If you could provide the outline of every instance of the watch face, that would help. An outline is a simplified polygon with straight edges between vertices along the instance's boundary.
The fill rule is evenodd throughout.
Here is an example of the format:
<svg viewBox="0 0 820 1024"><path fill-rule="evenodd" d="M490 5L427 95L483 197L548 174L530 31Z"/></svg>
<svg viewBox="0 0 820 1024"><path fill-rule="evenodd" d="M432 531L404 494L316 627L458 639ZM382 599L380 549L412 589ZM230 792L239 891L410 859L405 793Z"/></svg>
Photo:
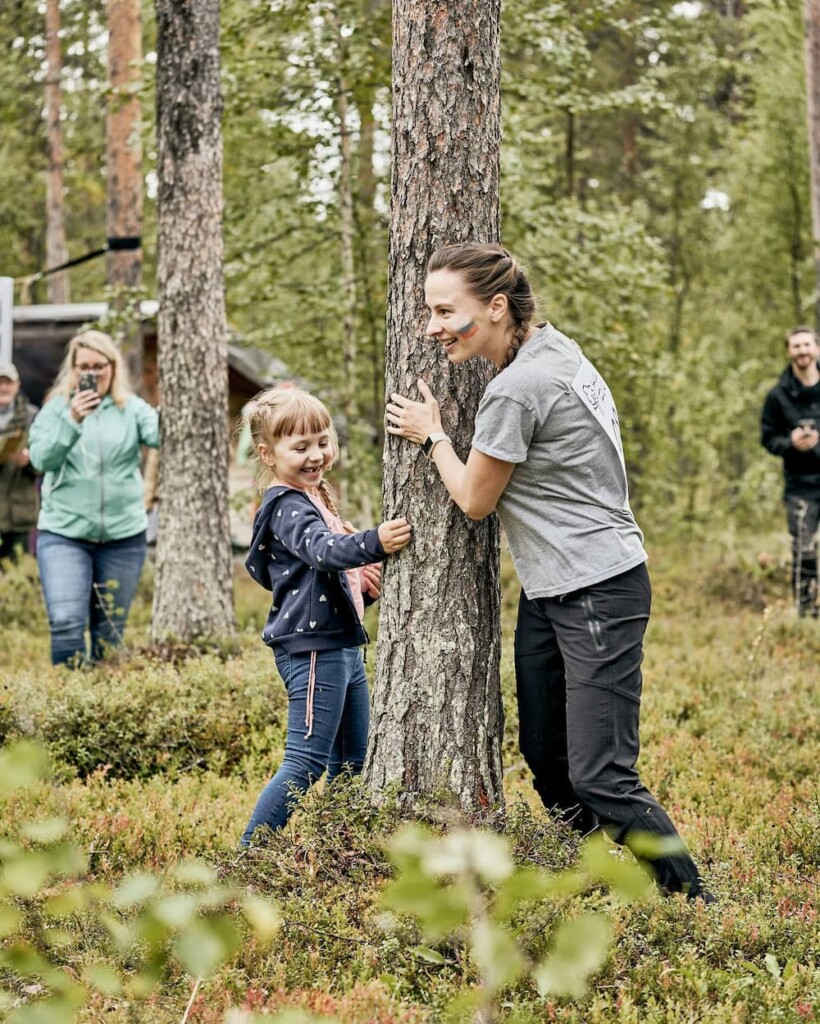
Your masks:
<svg viewBox="0 0 820 1024"><path fill-rule="evenodd" d="M432 438L428 436L428 437L423 443L421 447L424 454L427 455L429 454L432 447Z"/></svg>

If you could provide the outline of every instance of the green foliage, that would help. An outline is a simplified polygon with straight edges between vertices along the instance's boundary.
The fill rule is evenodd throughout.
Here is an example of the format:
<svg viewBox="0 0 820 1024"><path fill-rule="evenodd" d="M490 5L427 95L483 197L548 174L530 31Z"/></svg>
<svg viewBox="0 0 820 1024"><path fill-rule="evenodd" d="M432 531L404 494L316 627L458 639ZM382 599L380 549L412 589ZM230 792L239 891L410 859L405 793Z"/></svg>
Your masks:
<svg viewBox="0 0 820 1024"><path fill-rule="evenodd" d="M613 860L600 835L587 843L580 869L554 874L532 866L516 866L507 840L493 833L455 829L440 837L415 825L399 833L389 846L399 874L384 893L386 907L418 918L426 941L438 945L447 939L458 948L465 944L480 983L476 999L484 1014L493 1016L502 990L517 983L524 975L531 975L540 994L582 998L590 978L603 965L612 936L605 919L588 913L563 920L554 933L553 945L547 954L534 959L527 940L533 913L543 912L544 901L563 901L589 889L596 881L606 881L621 898L632 899L646 895L651 880L636 865ZM431 963L442 965L448 962L443 954L427 946L415 946L416 954Z"/></svg>
<svg viewBox="0 0 820 1024"><path fill-rule="evenodd" d="M809 201L800 4L766 0L737 4L587 0L562 4L507 0L502 24L503 132L501 199L504 240L529 265L544 316L575 337L606 376L618 403L636 511L649 528L703 533L716 516L759 529L775 512L779 464L757 445L759 407L783 362L779 338L791 323L811 317L814 283ZM352 458L339 472L353 519L378 505L383 431L383 355L389 182L390 4L383 0L312 0L308 3L227 0L222 6L226 295L231 326L251 343L271 352L345 416ZM9 273L22 274L42 267L45 153L42 136L43 14L31 0L21 0L0 12L0 25L11 44L0 75L0 235ZM104 233L104 4L70 0L60 5L64 24L66 190L70 254L98 247ZM340 104L347 100L354 230L356 388L344 368L344 316L347 298L342 277ZM152 8L143 4L146 61L143 72L146 291L155 257ZM103 293L103 260L72 270L74 299L100 299Z"/></svg>
<svg viewBox="0 0 820 1024"><path fill-rule="evenodd" d="M707 910L674 898L615 896L626 872L638 888L645 885L629 854L606 846L587 848L539 806L518 750L511 647L501 661L506 714L506 816L449 825L492 830L490 868L470 869L489 929L476 928L479 912L438 942L424 933L419 916L383 906L384 889L399 878L386 849L403 822L392 800L375 809L356 782L313 787L286 829L240 855L236 847L257 797L281 755L283 733L250 723L248 761L191 772L159 769L149 777L118 778L102 769L80 778L67 770L22 788L8 748L0 761L0 852L0 876L34 893L2 899L3 951L23 943L87 993L73 1018L79 1024L180 1024L190 1001L188 1024L224 1024L287 1013L338 1020L341 1024L410 1024L471 1019L484 1004L484 971L522 957L525 974L496 991L497 1017L506 1024L638 1024L696 1019L704 1024L812 1019L818 986L816 875L820 854L820 798L816 781L820 736L816 691L820 636L811 622L794 620L786 575L788 539L783 530L755 540L723 530L711 544L651 545L654 599L644 666L641 775L669 810L722 902ZM218 886L236 893L235 902L198 911L207 918L227 914L239 929L255 897L278 904L283 923L272 945L265 946L241 926L242 943L199 987L176 955L178 932L166 931L166 965L150 996L138 998L129 985L147 967L144 948L120 949L111 921L130 929L147 908L162 905L159 928L181 921L205 890L177 869L193 861L214 865ZM138 662L82 677L94 691L124 689L138 700L131 673L151 692L153 676L172 694L223 674L224 689L240 702L239 679L254 693L267 682L273 700L285 706L269 653L256 637L247 636L233 657ZM73 681L71 674L49 668L47 646L2 617L3 702L24 691L36 705ZM607 924L611 937L603 962L585 942L579 973L589 977L583 995L558 995L557 976L573 986L573 922L591 917ZM62 997L39 977L22 977L3 966L0 985L19 1005L0 1015ZM81 851L82 871L62 879L49 868L51 850ZM518 587L504 560L504 636L511 636ZM455 874L425 878L418 906L426 910L431 892L459 888ZM440 808L430 807L425 820L438 822L432 844L448 839ZM132 620L147 623L150 591L139 594ZM82 909L69 913L74 888L93 889ZM492 882L495 861L513 867L509 878ZM444 847L451 866L469 844ZM24 622L24 609L5 605L13 623ZM39 595L22 591L19 598L29 610ZM549 894L529 898L547 879Z"/></svg>
<svg viewBox="0 0 820 1024"><path fill-rule="evenodd" d="M7 628L24 626L31 631L47 627L36 561L29 557L22 557L16 562L4 562L2 568L2 586L0 586L0 622Z"/></svg>
<svg viewBox="0 0 820 1024"><path fill-rule="evenodd" d="M254 673L239 664L212 654L175 661L176 651L160 649L134 654L140 663L127 660L88 671L59 673L46 680L39 676L19 677L8 681L0 708L0 739L22 735L42 737L59 773L83 777L101 769L112 777L146 778L158 772L173 774L202 769L230 774L281 743L285 727L285 696L269 654L264 649Z"/></svg>
<svg viewBox="0 0 820 1024"><path fill-rule="evenodd" d="M249 933L263 946L271 942L282 924L278 909L267 900L221 886L215 871L201 860L179 864L165 881L143 871L127 877L116 887L79 880L88 869L87 858L65 838L69 827L62 819L54 818L27 824L19 841L6 838L0 842L0 971L0 1008L11 1011L8 1024L56 1024L73 1021L94 990L108 997L126 995L137 1002L148 998L176 963L200 982L234 954ZM42 749L22 742L3 749L0 760L3 796L27 787L45 774L46 764ZM96 927L101 937L102 958L87 964L80 977L63 962L67 951L76 941L70 928L78 922ZM22 993L37 993L34 999L19 999Z"/></svg>

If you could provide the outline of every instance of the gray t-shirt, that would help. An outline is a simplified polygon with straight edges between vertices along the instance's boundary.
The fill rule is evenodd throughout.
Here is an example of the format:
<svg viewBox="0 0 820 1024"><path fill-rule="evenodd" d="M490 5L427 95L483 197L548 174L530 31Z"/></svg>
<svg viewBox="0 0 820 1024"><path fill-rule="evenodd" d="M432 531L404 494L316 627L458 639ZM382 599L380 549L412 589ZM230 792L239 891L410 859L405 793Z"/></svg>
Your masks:
<svg viewBox="0 0 820 1024"><path fill-rule="evenodd" d="M490 457L517 464L496 509L508 538L513 560L526 596L531 599L566 594L623 573L646 560L642 536L629 507L627 481L617 414L608 386L575 343L548 324L527 341L512 364L490 382L481 401L476 420L473 447Z"/></svg>

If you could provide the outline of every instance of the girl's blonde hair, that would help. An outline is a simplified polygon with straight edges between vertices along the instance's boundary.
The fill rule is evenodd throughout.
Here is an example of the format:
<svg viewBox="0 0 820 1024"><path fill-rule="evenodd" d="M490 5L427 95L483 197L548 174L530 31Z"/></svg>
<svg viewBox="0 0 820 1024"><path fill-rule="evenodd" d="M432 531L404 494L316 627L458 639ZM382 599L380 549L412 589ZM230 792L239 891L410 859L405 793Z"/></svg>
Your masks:
<svg viewBox="0 0 820 1024"><path fill-rule="evenodd" d="M257 483L260 493L269 488L276 479L276 467L263 462L259 455L259 445L264 444L271 450L276 441L287 436L327 432L330 437L332 452L331 467L337 461L339 453L338 436L329 411L320 400L306 391L288 383L273 386L262 392L253 401L253 410L249 417L249 424L257 460ZM319 485L319 492L325 504L334 514L338 514L338 497L330 484L324 478Z"/></svg>
<svg viewBox="0 0 820 1024"><path fill-rule="evenodd" d="M76 360L76 352L80 347L92 350L108 361L112 368L112 376L111 385L108 393L117 406L121 409L132 394L128 371L120 349L109 335L97 330L88 330L76 335L70 341L64 358L52 387L46 396L46 400L59 396L69 399L74 389L72 373Z"/></svg>

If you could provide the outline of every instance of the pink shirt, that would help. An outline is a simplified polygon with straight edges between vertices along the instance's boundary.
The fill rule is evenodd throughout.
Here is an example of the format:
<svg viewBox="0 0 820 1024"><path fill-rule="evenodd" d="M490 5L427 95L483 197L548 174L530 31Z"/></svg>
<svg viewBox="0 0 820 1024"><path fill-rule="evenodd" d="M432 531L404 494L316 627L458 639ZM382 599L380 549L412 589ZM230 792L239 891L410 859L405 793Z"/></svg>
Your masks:
<svg viewBox="0 0 820 1024"><path fill-rule="evenodd" d="M363 620L364 614L364 606L363 593L365 586L359 567L344 570L349 583L355 608L360 619ZM332 512L321 499L308 493L308 497L312 500L318 509L329 530L336 533L347 534L340 517Z"/></svg>

